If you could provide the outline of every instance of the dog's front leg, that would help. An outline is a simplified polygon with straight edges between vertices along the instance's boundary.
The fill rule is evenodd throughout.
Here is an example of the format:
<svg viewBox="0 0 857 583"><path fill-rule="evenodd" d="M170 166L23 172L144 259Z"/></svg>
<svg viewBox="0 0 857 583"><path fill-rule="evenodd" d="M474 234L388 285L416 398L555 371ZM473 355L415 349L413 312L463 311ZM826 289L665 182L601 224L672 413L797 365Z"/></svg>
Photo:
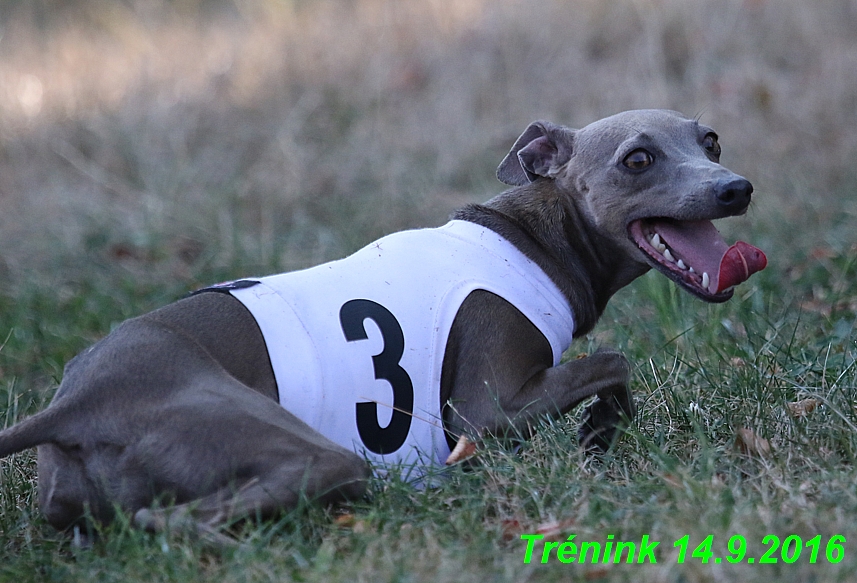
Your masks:
<svg viewBox="0 0 857 583"><path fill-rule="evenodd" d="M587 357L576 359L545 370L533 376L504 408L507 412L520 411L518 415L511 418L515 427L520 429L532 419L539 416L565 414L587 398L597 395L597 399L586 408L579 431L580 445L587 450L607 450L626 424L634 418L636 409L629 387L630 370L627 360L621 353L602 349Z"/></svg>
<svg viewBox="0 0 857 583"><path fill-rule="evenodd" d="M615 441L636 415L636 407L629 385L629 370L627 361L621 353L603 351L582 360L587 360L600 354L613 354L619 357L623 364L624 380L605 387L597 392L597 399L584 410L578 435L581 447L588 452L606 451Z"/></svg>
<svg viewBox="0 0 857 583"><path fill-rule="evenodd" d="M544 368L520 384L502 384L497 375L472 392L468 398L452 404L448 426L461 428L461 433L473 436L486 432L496 435L514 434L524 438L529 437L533 421L544 416L558 417L568 412L588 398L597 396L597 400L587 407L579 433L581 445L588 450L609 448L623 424L633 419L636 410L628 385L630 373L628 362L621 353L609 350L599 350L588 357L572 360L553 367Z"/></svg>

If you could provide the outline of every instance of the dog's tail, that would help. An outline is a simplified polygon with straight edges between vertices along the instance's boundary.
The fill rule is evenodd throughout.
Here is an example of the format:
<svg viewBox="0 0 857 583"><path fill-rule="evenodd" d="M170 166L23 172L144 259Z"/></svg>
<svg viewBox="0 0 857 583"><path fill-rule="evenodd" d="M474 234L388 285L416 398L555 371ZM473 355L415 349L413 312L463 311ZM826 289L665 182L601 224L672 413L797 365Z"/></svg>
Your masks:
<svg viewBox="0 0 857 583"><path fill-rule="evenodd" d="M57 432L60 422L59 415L61 411L56 407L49 408L25 419L11 427L0 432L0 459L7 456L38 445L56 440Z"/></svg>

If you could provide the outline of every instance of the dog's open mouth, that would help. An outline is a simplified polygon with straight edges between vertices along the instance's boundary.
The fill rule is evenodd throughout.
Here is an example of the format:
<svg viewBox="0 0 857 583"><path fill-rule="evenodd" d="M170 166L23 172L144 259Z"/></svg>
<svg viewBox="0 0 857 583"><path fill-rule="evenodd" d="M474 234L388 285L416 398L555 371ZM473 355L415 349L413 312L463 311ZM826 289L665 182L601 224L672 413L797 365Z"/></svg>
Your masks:
<svg viewBox="0 0 857 583"><path fill-rule="evenodd" d="M753 274L765 268L767 261L765 254L757 248L744 242L740 241L729 247L710 220L680 221L668 219L640 219L632 222L628 228L630 237L648 257L652 265L694 294L708 302L722 302L731 298L735 286L745 281Z"/></svg>

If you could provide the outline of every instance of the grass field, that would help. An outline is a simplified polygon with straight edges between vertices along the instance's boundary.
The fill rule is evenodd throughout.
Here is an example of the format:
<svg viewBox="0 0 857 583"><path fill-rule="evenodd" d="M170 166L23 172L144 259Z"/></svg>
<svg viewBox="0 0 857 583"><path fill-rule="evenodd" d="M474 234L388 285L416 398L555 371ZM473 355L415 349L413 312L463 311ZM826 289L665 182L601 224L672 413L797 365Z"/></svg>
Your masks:
<svg viewBox="0 0 857 583"><path fill-rule="evenodd" d="M576 127L625 108L664 107L699 116L720 133L724 164L752 180L756 189L750 213L719 225L728 239L743 239L765 250L771 263L723 305L704 305L652 272L617 294L594 333L573 346L568 357L606 344L622 349L631 361L640 415L626 436L602 459L587 459L576 450L577 414L548 423L519 452L488 442L471 469L453 467L441 487L418 492L396 481L374 481L371 499L333 511L309 505L277 520L236 532L242 549L217 553L186 537L146 535L120 523L107 528L91 548L79 549L47 525L36 507L35 452L16 454L0 464L0 581L358 581L362 582L607 581L857 581L857 164L857 4L848 0L733 0L499 1L155 0L2 1L0 7L0 417L8 425L47 404L66 361L124 319L166 303L201 285L236 277L301 267L351 252L381 234L412 226L440 224L453 208L500 192L493 169L528 122L542 117ZM563 542L574 533L576 541L659 541L656 564L565 564L545 542ZM527 534L543 534L526 565ZM689 544L682 565L674 542L686 537ZM699 546L711 534L711 561ZM766 548L777 563L760 564Z"/></svg>

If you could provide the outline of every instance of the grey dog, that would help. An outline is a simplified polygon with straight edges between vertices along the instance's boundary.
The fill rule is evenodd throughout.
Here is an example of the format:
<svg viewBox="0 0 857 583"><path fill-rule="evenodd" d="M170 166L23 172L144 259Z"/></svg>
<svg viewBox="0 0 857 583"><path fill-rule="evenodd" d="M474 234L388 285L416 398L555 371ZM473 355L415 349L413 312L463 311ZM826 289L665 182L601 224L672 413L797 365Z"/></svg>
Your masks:
<svg viewBox="0 0 857 583"><path fill-rule="evenodd" d="M337 425L361 424L362 444L335 443L327 434L331 424L314 424L284 407L284 378L308 378L302 351L285 349L285 362L273 361L278 348L240 296L263 289L251 280L204 291L126 322L68 363L60 386L49 408L0 433L0 457L38 445L39 500L47 520L59 530L80 524L87 516L106 523L119 511L133 514L137 525L150 529L166 528L168 517L206 532L242 517L266 517L296 505L301 496L331 502L364 495L370 466L363 453L367 447L383 456L394 454L422 422L440 426L447 453L458 442L485 434L527 433L535 418L563 415L589 397L597 397L584 413L579 438L586 448L607 448L635 413L626 358L617 352L602 349L584 358L559 362L557 349L534 320L500 293L477 286L464 296L443 333L443 346L409 346L410 331L372 297L330 309L341 338L331 335L325 342L357 347L367 344L367 322L382 330L382 353L367 356L366 373L394 399L369 399L336 385L336 399L353 418ZM485 203L464 207L451 217L456 226L492 239L509 255L536 275L520 279L522 287L540 278L561 300L554 316L574 319L567 341L591 331L613 294L653 267L705 302L722 302L732 297L732 288L766 265L765 254L743 241L728 247L710 220L744 214L751 200L752 184L720 165L719 139L711 128L669 110L639 110L617 114L576 130L546 122L532 122L497 169L498 179L513 187ZM410 378L404 355L412 350L437 362L435 420L415 410L412 395L427 388ZM426 249L406 253L414 273L434 262ZM299 330L275 329L289 347ZM359 274L360 282L386 277L367 269ZM370 247L380 255L388 244L386 238ZM296 386L291 393L313 396L313 389ZM290 318L299 322L304 315L296 308ZM490 277L507 277L492 267Z"/></svg>

